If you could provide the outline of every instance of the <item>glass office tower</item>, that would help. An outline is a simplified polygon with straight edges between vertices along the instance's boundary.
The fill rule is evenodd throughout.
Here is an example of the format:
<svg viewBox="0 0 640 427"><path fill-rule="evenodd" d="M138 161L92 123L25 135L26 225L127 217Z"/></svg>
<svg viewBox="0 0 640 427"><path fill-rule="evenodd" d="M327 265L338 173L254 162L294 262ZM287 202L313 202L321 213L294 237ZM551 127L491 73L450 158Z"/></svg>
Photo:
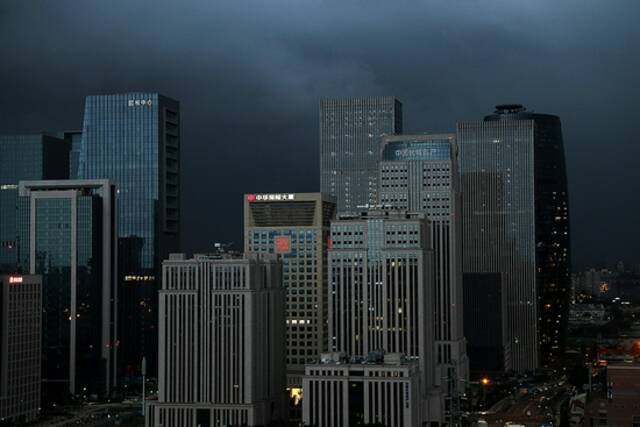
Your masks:
<svg viewBox="0 0 640 427"><path fill-rule="evenodd" d="M67 179L69 171L69 156L70 144L61 139L42 133L36 134L14 135L0 136L0 270L8 273L15 272L17 267L16 216L16 205L18 194L18 182L22 180L53 179Z"/></svg>
<svg viewBox="0 0 640 427"><path fill-rule="evenodd" d="M179 174L180 122L178 102L156 93L131 92L122 94L90 96L86 99L79 163L79 176L84 179L108 179L115 184L118 192L118 230L120 323L123 327L119 334L119 360L123 363L124 374L138 375L143 356L147 357L149 373L155 372L157 350L156 311L160 263L170 252L179 252Z"/></svg>
<svg viewBox="0 0 640 427"><path fill-rule="evenodd" d="M53 180L49 181L20 181L19 186L18 217L19 262L23 270L42 275L43 284L42 375L45 404L61 402L68 395L88 397L93 394L103 396L108 394L115 382L116 349L115 344L117 293L115 275L116 248L115 226L115 188L106 180Z"/></svg>
<svg viewBox="0 0 640 427"><path fill-rule="evenodd" d="M463 265L465 294L478 292L467 287L490 285L491 293L501 297L502 341L501 357L503 369L520 371L551 365L564 350L570 282L570 243L567 182L561 124L557 116L529 112L520 105L499 105L494 114L485 117L483 121L457 123L457 130L460 147L463 203ZM467 334L470 344L470 359L479 361L492 357L485 343L477 341L480 337ZM492 307L476 308L474 316L478 316L477 308L489 312ZM500 285L500 293L494 290Z"/></svg>
<svg viewBox="0 0 640 427"><path fill-rule="evenodd" d="M338 213L349 212L357 212L359 207L373 206L377 203L379 152L382 136L402 133L402 105L395 97L369 97L367 98L323 99L320 103L320 158L321 192L332 195L336 198Z"/></svg>

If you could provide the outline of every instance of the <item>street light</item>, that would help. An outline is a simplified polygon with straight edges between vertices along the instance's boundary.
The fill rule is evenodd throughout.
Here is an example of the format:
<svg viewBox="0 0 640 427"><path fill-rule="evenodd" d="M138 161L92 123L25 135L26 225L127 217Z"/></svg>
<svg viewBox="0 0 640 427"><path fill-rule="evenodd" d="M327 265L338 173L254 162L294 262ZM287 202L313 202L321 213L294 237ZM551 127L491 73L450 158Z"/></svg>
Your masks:
<svg viewBox="0 0 640 427"><path fill-rule="evenodd" d="M491 382L489 378L485 376L481 378L480 382L482 386L482 391L483 407L486 411L486 393L487 395L486 389L487 387Z"/></svg>

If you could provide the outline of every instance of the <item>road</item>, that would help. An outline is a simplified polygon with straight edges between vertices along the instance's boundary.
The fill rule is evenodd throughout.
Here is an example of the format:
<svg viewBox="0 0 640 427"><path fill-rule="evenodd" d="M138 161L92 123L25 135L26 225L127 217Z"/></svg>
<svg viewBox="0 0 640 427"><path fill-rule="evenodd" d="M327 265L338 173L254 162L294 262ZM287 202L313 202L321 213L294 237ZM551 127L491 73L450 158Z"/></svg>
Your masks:
<svg viewBox="0 0 640 427"><path fill-rule="evenodd" d="M141 411L141 407L139 402L132 402L128 403L111 403L87 405L80 407L60 407L58 412L68 414L67 416L61 416L49 417L35 425L37 426L67 427L74 426L88 426L95 427L100 426L119 425L121 421L128 420L140 415Z"/></svg>
<svg viewBox="0 0 640 427"><path fill-rule="evenodd" d="M567 385L562 381L548 382L533 388L531 392L515 396L510 396L498 402L489 409L482 417L490 426L498 426L502 427L508 422L512 422L522 424L526 426L534 426L538 427L545 423L557 425L558 412L562 403L571 394L571 387Z"/></svg>

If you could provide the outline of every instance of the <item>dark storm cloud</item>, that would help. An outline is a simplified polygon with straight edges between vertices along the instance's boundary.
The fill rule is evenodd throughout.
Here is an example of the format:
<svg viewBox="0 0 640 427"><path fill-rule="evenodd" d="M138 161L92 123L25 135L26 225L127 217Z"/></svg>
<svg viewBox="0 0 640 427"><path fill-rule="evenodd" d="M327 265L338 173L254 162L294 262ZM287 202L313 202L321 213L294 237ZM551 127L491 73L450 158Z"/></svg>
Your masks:
<svg viewBox="0 0 640 427"><path fill-rule="evenodd" d="M640 35L634 21L640 11L640 3L633 0L509 1L268 1L147 1L2 1L0 11L0 133L80 128L85 95L136 90L158 91L181 100L183 127L183 200L184 244L186 251L207 250L215 239L241 241L241 193L252 191L312 191L318 189L318 97L326 96L396 95L404 102L406 131L453 131L456 120L480 118L500 102L521 102L536 110L562 116L570 179L575 262L582 264L621 259L640 263L640 233L636 224L640 175L636 100L640 96L636 74L640 63L637 46Z"/></svg>

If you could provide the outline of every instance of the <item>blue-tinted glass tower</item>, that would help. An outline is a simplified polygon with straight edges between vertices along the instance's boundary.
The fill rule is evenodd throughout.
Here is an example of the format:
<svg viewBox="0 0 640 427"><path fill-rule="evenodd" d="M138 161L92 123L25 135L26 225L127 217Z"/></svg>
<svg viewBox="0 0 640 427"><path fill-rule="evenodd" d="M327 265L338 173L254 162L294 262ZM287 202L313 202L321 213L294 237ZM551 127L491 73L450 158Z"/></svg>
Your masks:
<svg viewBox="0 0 640 427"><path fill-rule="evenodd" d="M0 271L11 273L16 271L18 250L16 239L16 205L18 194L18 184L20 180L67 179L69 175L69 156L70 144L63 140L43 133L33 134L0 136Z"/></svg>
<svg viewBox="0 0 640 427"><path fill-rule="evenodd" d="M118 254L120 325L124 325L119 334L119 359L123 365L125 375L139 372L142 356L148 359L149 371L153 372L157 353L156 304L161 261L171 252L177 252L179 248L179 168L180 128L179 102L156 93L131 92L122 94L89 96L86 100L79 160L79 176L84 179L110 179L117 187Z"/></svg>

